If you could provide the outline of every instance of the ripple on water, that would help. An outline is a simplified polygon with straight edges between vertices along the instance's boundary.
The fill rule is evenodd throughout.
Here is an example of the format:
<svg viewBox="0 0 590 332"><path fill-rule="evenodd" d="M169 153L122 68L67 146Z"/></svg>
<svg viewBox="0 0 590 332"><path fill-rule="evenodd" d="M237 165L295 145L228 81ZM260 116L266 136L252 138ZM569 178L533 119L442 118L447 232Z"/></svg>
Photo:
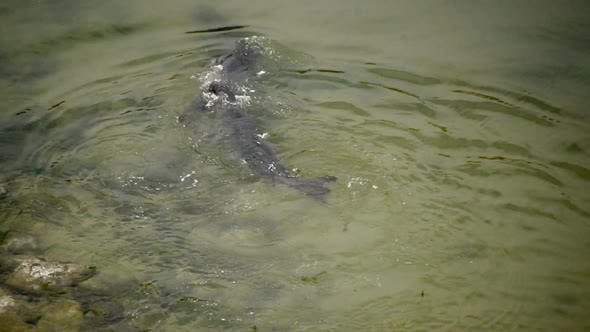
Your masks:
<svg viewBox="0 0 590 332"><path fill-rule="evenodd" d="M583 255L588 249L587 231L588 129L583 117L545 97L508 87L443 77L424 68L422 72L387 64L313 59L265 38L255 39L264 44L268 61L261 66L265 73L248 82L244 95L252 98L242 106L260 118L268 138L285 164L305 176L338 175L326 203L313 202L286 187L258 178L231 163L212 120L184 128L175 120L206 83L216 79L212 58L226 54L236 36L249 35L255 28L231 24L208 27L182 27L154 50L153 44L161 37L142 23L121 29L106 27L62 34L47 41L56 43L57 51L66 49L73 68L52 68L69 81L53 80L54 87L35 100L40 105L17 108L14 121L3 122L0 134L0 162L12 165L9 194L1 203L12 210L2 213L2 227L41 238L34 250L68 260L97 265L100 273L110 273L133 325L143 328L188 329L202 328L236 330L255 326L261 330L441 330L554 328L585 315L588 275ZM115 44L136 45L137 49L114 55L101 50L110 38ZM104 71L85 70L87 54L95 54L92 64L104 63Z"/></svg>

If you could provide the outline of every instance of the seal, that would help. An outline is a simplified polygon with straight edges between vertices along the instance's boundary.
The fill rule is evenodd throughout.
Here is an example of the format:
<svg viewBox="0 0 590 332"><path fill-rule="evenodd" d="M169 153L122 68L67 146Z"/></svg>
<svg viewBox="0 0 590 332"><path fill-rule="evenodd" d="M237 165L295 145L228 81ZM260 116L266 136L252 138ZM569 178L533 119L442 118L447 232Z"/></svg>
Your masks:
<svg viewBox="0 0 590 332"><path fill-rule="evenodd" d="M244 83L249 79L257 76L257 63L263 55L263 48L259 43L251 42L251 38L244 38L237 41L235 49L227 55L216 60L215 66L218 72L217 79L202 86L202 93L187 109L184 114L179 117L179 121L185 125L192 120L195 120L195 113L216 112L216 118L220 119L221 131L224 141L239 153L239 158L255 173L262 176L272 178L273 182L283 184L298 190L320 201L325 201L324 195L331 190L326 185L337 180L335 176L326 176L315 178L306 178L291 175L286 167L277 157L272 146L264 139L265 135L260 128L258 119L247 112L243 105L237 102L239 92L243 90ZM213 110L211 99L222 99L220 105Z"/></svg>

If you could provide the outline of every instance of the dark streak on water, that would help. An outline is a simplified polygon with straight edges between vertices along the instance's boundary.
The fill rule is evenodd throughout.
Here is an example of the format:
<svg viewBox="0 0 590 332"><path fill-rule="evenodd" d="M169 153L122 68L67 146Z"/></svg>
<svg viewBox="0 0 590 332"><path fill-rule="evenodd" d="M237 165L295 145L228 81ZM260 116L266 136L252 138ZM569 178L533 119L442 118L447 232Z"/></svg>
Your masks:
<svg viewBox="0 0 590 332"><path fill-rule="evenodd" d="M185 34L201 34L205 33L222 32L243 29L249 27L246 25L236 25L234 26L229 26L214 28L198 30L194 30L185 32Z"/></svg>

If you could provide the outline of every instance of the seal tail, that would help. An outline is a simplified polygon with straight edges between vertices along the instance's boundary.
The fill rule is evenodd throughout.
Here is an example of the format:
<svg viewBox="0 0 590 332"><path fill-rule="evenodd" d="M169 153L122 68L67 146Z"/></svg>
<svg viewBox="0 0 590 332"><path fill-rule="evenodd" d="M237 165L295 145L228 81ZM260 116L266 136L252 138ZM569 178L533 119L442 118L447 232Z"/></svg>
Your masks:
<svg viewBox="0 0 590 332"><path fill-rule="evenodd" d="M324 202L326 198L323 196L331 190L325 186L326 185L337 180L337 177L331 176L322 176L324 177L312 178L286 177L274 177L275 181L282 183L300 191L307 195L312 197L317 200Z"/></svg>

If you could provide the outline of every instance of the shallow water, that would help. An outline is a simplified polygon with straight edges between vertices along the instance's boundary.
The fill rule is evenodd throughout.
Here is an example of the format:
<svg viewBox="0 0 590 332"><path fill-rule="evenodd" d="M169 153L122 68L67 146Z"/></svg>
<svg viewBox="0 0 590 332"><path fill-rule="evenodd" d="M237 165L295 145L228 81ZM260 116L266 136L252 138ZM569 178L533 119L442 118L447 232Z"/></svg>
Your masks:
<svg viewBox="0 0 590 332"><path fill-rule="evenodd" d="M302 331L469 330L590 330L590 191L590 126L586 100L590 82L588 2L542 4L527 1L478 4L466 1L429 3L340 1L336 7L323 2L287 2L261 1L247 6L235 0L212 5L178 0L173 2L103 2L99 5L65 1L8 1L0 6L0 97L0 179L9 192L1 203L0 230L36 236L40 245L31 253L55 260L95 266L125 310L124 319L130 330L175 331L216 330ZM252 94L251 113L259 116L281 160L305 177L333 175L339 178L323 203L266 179L251 176L219 146L206 140L209 123L184 128L176 119L199 94L199 76L211 69L211 59L229 53L237 39L254 35L271 39L276 57Z"/></svg>

